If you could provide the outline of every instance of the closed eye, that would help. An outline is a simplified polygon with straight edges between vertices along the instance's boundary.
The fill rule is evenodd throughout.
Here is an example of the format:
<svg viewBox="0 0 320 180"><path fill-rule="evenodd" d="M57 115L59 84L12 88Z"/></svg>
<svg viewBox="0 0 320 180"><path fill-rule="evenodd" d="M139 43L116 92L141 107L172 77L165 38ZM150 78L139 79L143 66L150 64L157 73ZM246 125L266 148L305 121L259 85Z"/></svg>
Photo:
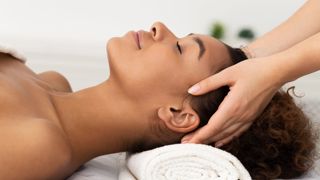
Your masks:
<svg viewBox="0 0 320 180"><path fill-rule="evenodd" d="M182 50L180 45L178 41L177 41L176 45L180 53L181 54L182 54Z"/></svg>

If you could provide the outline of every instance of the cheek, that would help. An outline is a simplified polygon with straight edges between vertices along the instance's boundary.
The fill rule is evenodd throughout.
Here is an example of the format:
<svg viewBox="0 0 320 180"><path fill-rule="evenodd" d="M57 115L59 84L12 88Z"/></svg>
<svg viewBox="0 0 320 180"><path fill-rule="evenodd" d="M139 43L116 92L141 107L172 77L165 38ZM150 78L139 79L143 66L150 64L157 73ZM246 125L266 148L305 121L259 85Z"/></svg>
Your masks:
<svg viewBox="0 0 320 180"><path fill-rule="evenodd" d="M164 94L172 94L178 91L178 89L183 89L179 85L183 76L182 75L183 71L181 66L179 67L177 63L171 62L167 59L163 59L158 57L156 58L153 56L145 56L144 58L134 59L132 62L132 66L128 69L127 74L123 80L127 93L133 96L141 98L147 98Z"/></svg>
<svg viewBox="0 0 320 180"><path fill-rule="evenodd" d="M173 66L167 65L160 63L144 63L134 63L134 65L128 69L127 74L123 80L126 87L130 94L141 97L153 96L159 94L168 93L172 90L177 88L172 87L179 82L179 73Z"/></svg>
<svg viewBox="0 0 320 180"><path fill-rule="evenodd" d="M110 75L121 88L124 93L133 98L140 99L145 99L164 94L178 94L187 90L186 76L186 71L187 67L180 61L176 57L168 55L170 53L158 53L163 52L158 49L150 49L147 51L140 51L130 52L130 50L123 50L121 41L114 39L109 41L107 48L108 52L110 68Z"/></svg>

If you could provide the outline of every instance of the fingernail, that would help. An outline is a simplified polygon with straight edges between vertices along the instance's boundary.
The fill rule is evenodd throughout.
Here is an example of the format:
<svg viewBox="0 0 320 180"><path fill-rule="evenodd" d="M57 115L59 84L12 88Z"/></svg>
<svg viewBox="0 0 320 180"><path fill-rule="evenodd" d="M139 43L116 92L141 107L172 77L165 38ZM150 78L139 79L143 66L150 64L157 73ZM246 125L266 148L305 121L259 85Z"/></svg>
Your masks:
<svg viewBox="0 0 320 180"><path fill-rule="evenodd" d="M187 141L182 141L181 145L182 144L187 144L189 142Z"/></svg>
<svg viewBox="0 0 320 180"><path fill-rule="evenodd" d="M182 142L184 142L190 140L190 137L188 136L186 136L182 138L181 141Z"/></svg>
<svg viewBox="0 0 320 180"><path fill-rule="evenodd" d="M200 88L199 84L197 84L188 89L188 93L192 94L195 93L200 90Z"/></svg>
<svg viewBox="0 0 320 180"><path fill-rule="evenodd" d="M219 148L223 146L223 143L218 143L214 146L217 148Z"/></svg>

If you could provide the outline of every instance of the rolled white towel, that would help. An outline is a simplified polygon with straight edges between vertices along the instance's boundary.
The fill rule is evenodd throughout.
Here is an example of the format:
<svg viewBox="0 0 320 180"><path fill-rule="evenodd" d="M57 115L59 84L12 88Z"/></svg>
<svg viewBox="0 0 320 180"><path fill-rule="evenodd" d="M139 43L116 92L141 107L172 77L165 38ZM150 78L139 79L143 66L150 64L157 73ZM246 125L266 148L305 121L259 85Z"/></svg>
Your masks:
<svg viewBox="0 0 320 180"><path fill-rule="evenodd" d="M215 179L238 180L250 180L251 178L248 172L236 157L227 152L211 146L198 144L176 144L174 145L170 145L139 153L128 156L126 166L121 169L119 176L119 180L197 180L210 180Z"/></svg>

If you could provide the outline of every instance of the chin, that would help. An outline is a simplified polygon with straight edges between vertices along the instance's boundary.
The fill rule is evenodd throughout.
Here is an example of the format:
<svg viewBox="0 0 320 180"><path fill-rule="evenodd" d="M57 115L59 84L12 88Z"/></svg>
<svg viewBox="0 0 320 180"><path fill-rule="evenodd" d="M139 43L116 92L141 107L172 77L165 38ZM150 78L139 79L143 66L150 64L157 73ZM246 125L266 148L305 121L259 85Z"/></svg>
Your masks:
<svg viewBox="0 0 320 180"><path fill-rule="evenodd" d="M121 55L123 43L121 38L117 37L116 37L109 39L106 45L107 59L109 66L109 71L110 73L109 80L112 76L112 78L117 80L118 82L122 77L123 73L122 72L123 66L126 64L122 62L120 62L122 58Z"/></svg>
<svg viewBox="0 0 320 180"><path fill-rule="evenodd" d="M117 55L121 54L119 46L120 47L121 47L120 40L120 38L116 37L114 38L112 38L107 42L106 47L106 51L109 63L112 59L117 59Z"/></svg>
<svg viewBox="0 0 320 180"><path fill-rule="evenodd" d="M116 42L120 40L119 39L118 37L114 37L110 39L109 39L106 44L106 50L109 55L110 51L112 51L113 48L114 50L114 46L118 43Z"/></svg>

